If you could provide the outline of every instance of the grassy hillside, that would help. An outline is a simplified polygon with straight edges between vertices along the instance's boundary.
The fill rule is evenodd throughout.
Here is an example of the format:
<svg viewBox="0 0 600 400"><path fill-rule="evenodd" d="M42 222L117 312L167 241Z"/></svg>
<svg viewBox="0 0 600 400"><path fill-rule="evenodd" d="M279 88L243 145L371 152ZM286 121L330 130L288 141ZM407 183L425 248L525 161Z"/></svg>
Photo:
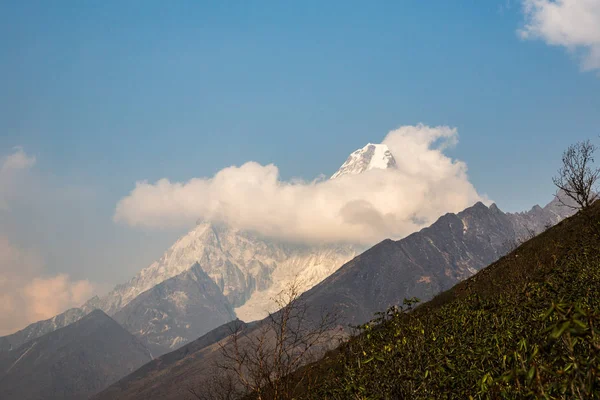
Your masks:
<svg viewBox="0 0 600 400"><path fill-rule="evenodd" d="M600 201L585 212L580 213L543 233L464 282L408 313L409 303L402 309L389 310L360 328L360 334L317 364L311 384L294 397L317 399L513 399L521 398L592 399L600 397Z"/></svg>

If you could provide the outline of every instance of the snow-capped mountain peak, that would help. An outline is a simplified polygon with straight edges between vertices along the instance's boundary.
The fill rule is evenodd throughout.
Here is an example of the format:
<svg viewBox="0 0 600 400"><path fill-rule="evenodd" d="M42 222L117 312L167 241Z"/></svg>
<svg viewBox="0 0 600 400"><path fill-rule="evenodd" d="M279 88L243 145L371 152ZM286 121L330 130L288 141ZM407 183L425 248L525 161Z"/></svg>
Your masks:
<svg viewBox="0 0 600 400"><path fill-rule="evenodd" d="M355 151L351 154L340 168L330 179L334 179L344 175L356 175L372 169L381 169L396 168L396 162L387 145L383 144L375 144L369 143L362 148Z"/></svg>

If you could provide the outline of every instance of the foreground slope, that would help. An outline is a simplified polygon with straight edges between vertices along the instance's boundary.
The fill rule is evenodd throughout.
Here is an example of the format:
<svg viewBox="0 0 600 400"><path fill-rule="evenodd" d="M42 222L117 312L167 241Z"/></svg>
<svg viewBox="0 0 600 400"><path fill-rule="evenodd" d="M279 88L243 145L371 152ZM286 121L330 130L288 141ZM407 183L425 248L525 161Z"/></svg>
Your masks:
<svg viewBox="0 0 600 400"><path fill-rule="evenodd" d="M14 350L0 354L0 398L25 400L32 399L85 399L151 360L148 350L134 337L113 320L100 310L96 310L71 325L42 336L31 341Z"/></svg>
<svg viewBox="0 0 600 400"><path fill-rule="evenodd" d="M448 398L464 399L469 398L547 398L592 399L600 397L600 201L590 209L566 220L524 244L500 260L409 313L390 310L386 315L362 327L362 333L316 364L311 388L296 393L297 398L325 399L372 398L400 398L415 399Z"/></svg>

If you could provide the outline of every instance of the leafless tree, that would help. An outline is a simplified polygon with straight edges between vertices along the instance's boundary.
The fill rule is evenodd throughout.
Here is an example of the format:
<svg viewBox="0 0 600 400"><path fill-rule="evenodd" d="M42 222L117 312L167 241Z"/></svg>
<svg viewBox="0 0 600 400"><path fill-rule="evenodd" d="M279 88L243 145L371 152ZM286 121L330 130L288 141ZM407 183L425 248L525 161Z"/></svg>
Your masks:
<svg viewBox="0 0 600 400"><path fill-rule="evenodd" d="M598 194L594 191L596 183L600 175L600 168L591 168L594 161L594 153L597 147L588 140L571 145L563 154L562 159L562 166L558 171L558 175L553 178L553 182L560 192L561 192L574 202L574 205L558 196L559 201L565 206L576 209L585 209L590 205L598 198Z"/></svg>
<svg viewBox="0 0 600 400"><path fill-rule="evenodd" d="M292 398L294 390L310 377L310 368L305 368L298 372L299 368L314 360L334 337L337 318L329 312L310 313L307 305L300 296L301 293L298 282L294 282L275 299L279 311L270 314L255 331L243 336L234 335L229 346L222 346L223 355L226 362L220 365L222 370L232 372L242 386L258 400L267 399L279 400Z"/></svg>
<svg viewBox="0 0 600 400"><path fill-rule="evenodd" d="M247 396L259 400L283 400L292 399L295 391L300 387L307 386L312 374L310 363L317 360L332 344L337 344L344 335L338 324L338 319L335 314L324 310L311 310L301 297L300 285L295 281L279 294L275 300L279 311L269 314L267 318L251 329L236 325L228 339L219 343L221 355L215 369L218 375L213 382L215 388L210 395L193 392L194 397L203 400L227 400L231 398Z"/></svg>

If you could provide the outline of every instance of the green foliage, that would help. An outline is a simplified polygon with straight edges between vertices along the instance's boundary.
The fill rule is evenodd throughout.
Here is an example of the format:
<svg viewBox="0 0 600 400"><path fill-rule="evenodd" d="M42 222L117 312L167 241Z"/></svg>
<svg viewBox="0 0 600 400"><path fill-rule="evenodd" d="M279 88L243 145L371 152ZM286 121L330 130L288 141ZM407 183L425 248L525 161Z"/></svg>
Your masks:
<svg viewBox="0 0 600 400"><path fill-rule="evenodd" d="M600 242L598 234L598 207L593 207L596 211L576 218L530 241L505 259L430 303L412 310L417 299L407 300L402 307L394 307L358 328L358 334L322 362L319 380L300 397L317 399L600 399Z"/></svg>

